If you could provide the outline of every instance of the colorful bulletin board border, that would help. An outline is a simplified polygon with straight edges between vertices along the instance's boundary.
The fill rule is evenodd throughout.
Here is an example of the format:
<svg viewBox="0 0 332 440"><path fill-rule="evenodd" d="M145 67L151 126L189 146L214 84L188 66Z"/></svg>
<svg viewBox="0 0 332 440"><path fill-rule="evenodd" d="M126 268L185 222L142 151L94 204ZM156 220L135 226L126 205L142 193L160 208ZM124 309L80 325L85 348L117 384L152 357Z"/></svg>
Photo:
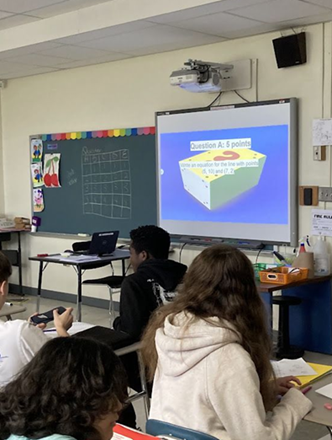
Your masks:
<svg viewBox="0 0 332 440"><path fill-rule="evenodd" d="M47 134L41 135L41 139L44 141L53 141L70 140L83 139L115 137L119 137L147 135L155 135L155 127L141 127L139 128L113 129L92 131L72 132L65 133Z"/></svg>

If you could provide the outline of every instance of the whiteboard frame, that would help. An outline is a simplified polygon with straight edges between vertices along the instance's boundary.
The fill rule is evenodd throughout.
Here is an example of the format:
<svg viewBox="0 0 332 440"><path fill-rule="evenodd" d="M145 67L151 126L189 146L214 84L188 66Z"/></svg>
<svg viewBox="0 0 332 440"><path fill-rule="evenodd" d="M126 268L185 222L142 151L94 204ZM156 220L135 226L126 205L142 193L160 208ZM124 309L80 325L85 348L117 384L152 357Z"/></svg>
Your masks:
<svg viewBox="0 0 332 440"><path fill-rule="evenodd" d="M160 160L158 144L159 140L158 125L158 117L167 115L198 112L205 111L214 111L219 109L263 106L277 104L290 104L289 146L289 233L290 241L284 241L262 240L264 244L287 245L294 247L298 246L298 98L294 98L270 100L248 103L232 104L219 106L163 111L155 112L156 138L156 163L157 171L156 175L157 181L157 222L159 226L161 225L160 212L160 190L159 167ZM190 235L189 239L201 238L210 239L216 238L215 236L199 235ZM217 237L223 240L238 240L233 237ZM183 235L173 234L171 236L185 238ZM246 239L256 244L258 240L251 240L248 238ZM243 237L238 239L243 242Z"/></svg>

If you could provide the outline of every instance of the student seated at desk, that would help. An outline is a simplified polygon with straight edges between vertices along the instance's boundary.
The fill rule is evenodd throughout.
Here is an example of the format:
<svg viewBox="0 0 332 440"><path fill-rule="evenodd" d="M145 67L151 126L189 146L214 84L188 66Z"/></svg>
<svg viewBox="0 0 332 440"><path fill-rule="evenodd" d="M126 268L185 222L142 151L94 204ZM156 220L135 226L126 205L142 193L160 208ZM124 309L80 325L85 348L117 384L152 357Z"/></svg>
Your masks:
<svg viewBox="0 0 332 440"><path fill-rule="evenodd" d="M157 310L150 322L143 339L143 353L150 372L150 376L154 378L150 418L207 433L221 440L286 440L290 438L300 420L310 411L312 403L290 383L297 378L290 377L275 380L270 362L271 342L267 329L265 308L256 288L252 264L242 252L230 246L218 245L206 249L194 260L185 277L183 286L173 302ZM277 395L284 395L278 404Z"/></svg>
<svg viewBox="0 0 332 440"><path fill-rule="evenodd" d="M166 231L159 227L151 225L142 226L130 232L131 243L130 246L130 261L134 271L134 274L127 276L124 280L121 287L120 302L120 316L116 318L113 325L115 330L119 330L125 332L135 340L139 340L148 321L152 312L161 305L173 300L177 286L181 281L187 269L185 265L179 263L168 259L168 255L170 246L170 236Z"/></svg>
<svg viewBox="0 0 332 440"><path fill-rule="evenodd" d="M28 363L45 343L49 340L42 330L45 325L35 326L24 320L0 321L0 387L4 385L14 376ZM8 283L12 272L11 263L4 254L0 252L0 310L5 303L8 293ZM68 308L60 317L56 311L54 313L54 323L59 336L68 336L67 330L70 328L73 321L72 308Z"/></svg>
<svg viewBox="0 0 332 440"><path fill-rule="evenodd" d="M14 440L42 439L55 440L109 440L113 434L113 428L120 412L127 398L126 385L126 376L120 361L111 349L106 345L99 342L81 338L66 338L62 337L51 340L43 346L29 364L25 366L20 374L0 392L0 438Z"/></svg>

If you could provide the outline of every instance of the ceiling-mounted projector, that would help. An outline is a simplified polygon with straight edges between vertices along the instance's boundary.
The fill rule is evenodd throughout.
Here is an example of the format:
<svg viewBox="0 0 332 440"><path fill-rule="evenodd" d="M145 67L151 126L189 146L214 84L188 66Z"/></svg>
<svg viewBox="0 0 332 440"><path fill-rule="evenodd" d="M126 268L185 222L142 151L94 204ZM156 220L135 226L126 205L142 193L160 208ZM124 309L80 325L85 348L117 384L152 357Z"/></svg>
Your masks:
<svg viewBox="0 0 332 440"><path fill-rule="evenodd" d="M232 69L234 65L229 65L198 60L193 60L189 59L188 62L184 63L185 67L182 69L172 72L170 76L170 81L171 85L178 86L188 91L197 93L202 92L214 93L222 91L222 85L223 77L220 71L227 71Z"/></svg>

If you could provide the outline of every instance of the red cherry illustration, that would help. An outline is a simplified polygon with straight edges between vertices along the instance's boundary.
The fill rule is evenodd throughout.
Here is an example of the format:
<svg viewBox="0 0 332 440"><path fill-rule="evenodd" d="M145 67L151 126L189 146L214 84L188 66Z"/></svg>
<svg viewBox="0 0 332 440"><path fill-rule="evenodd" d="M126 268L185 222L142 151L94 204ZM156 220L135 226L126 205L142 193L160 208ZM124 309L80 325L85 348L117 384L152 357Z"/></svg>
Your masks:
<svg viewBox="0 0 332 440"><path fill-rule="evenodd" d="M47 172L44 176L44 181L45 185L49 187L50 185L51 187L52 182L52 178L50 174L48 173Z"/></svg>
<svg viewBox="0 0 332 440"><path fill-rule="evenodd" d="M58 176L55 174L54 173L51 177L51 182L53 186L58 187L59 185Z"/></svg>

